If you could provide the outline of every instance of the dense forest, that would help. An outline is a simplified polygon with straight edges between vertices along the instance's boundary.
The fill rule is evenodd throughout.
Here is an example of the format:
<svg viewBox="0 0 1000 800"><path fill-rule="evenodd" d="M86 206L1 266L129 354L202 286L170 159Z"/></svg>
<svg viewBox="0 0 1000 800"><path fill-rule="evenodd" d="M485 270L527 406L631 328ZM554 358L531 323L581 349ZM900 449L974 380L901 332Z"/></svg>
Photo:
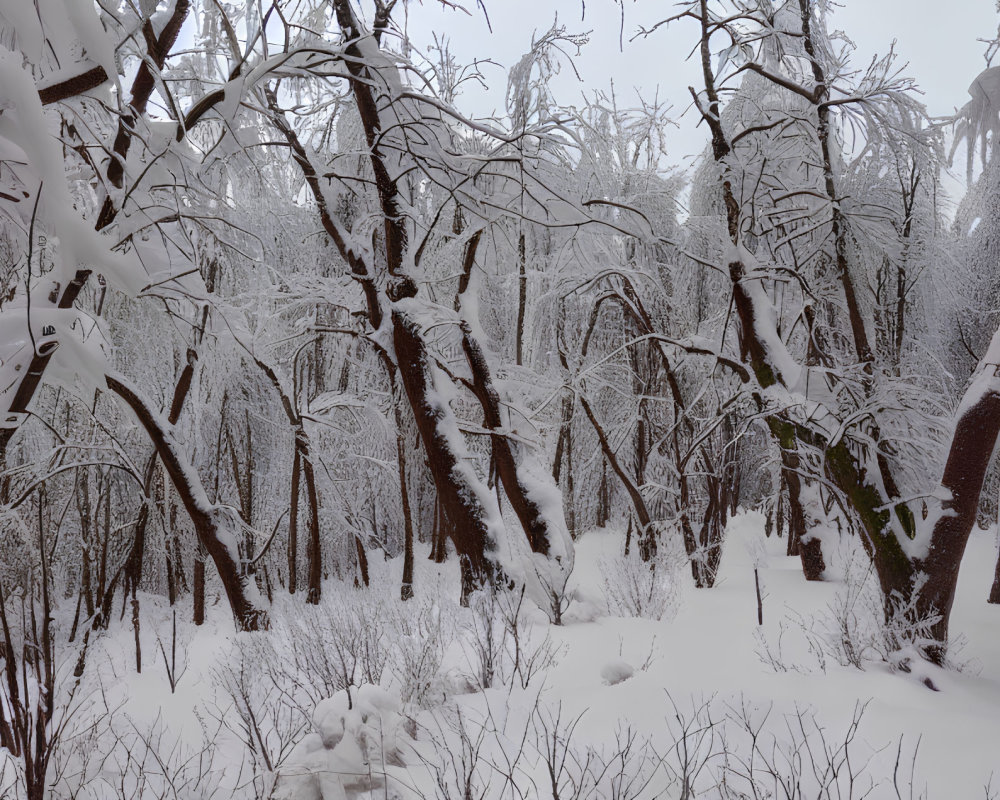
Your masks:
<svg viewBox="0 0 1000 800"><path fill-rule="evenodd" d="M638 28L621 2L622 47L680 28L690 47L664 56L663 69L690 58L701 80L674 104L699 120L705 151L686 172L663 144L672 111L657 100L624 103L612 87L586 87L586 102L564 103L553 86L588 36L559 23L537 30L499 88L503 111L486 119L463 106L466 87L486 82L480 63L459 64L443 35L423 50L406 25L430 9L406 0L124 0L1 0L0 22L0 798L615 798L992 797L988 742L997 738L1000 572L994 540L1000 476L992 457L1000 429L1000 71L992 39L964 106L950 119L931 118L894 52L858 64L827 0L692 0L665 6L658 24ZM438 0L458 14L503 14L494 4ZM883 703L873 735L858 733L873 696Z"/></svg>

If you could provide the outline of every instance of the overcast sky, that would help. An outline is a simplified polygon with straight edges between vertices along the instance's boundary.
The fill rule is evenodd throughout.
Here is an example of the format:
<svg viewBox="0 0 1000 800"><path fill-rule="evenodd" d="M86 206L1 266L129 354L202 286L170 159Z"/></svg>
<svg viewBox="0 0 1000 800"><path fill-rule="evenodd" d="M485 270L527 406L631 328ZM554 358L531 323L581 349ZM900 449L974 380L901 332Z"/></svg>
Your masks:
<svg viewBox="0 0 1000 800"><path fill-rule="evenodd" d="M423 4L411 1L408 8L411 34L416 41L431 42L431 30L448 34L455 57L462 63L477 58L492 58L508 68L530 47L532 32L544 33L556 17L571 32L593 32L576 63L584 83L579 83L567 68L558 80L558 100L564 104L579 103L583 89L608 88L613 79L620 106L635 105L636 88L649 98L656 94L672 103L679 128L668 135L670 161L682 166L701 151L707 139L690 107L689 85L698 86L697 65L685 59L694 41L693 23L674 23L649 37L630 40L641 23L646 26L674 12L675 4L664 0L625 0L624 48L620 50L621 7L612 0L586 0L586 14L581 20L582 0L486 0L493 31L489 31L482 12L470 16L442 7L438 0L423 0ZM858 45L855 66L865 66L873 55L885 53L895 39L901 64L909 63L907 71L925 92L924 100L931 115L948 115L967 101L967 87L984 67L985 45L976 40L996 36L998 17L995 0L842 0L831 19L830 29L841 29ZM491 91L485 95L471 91L459 99L459 106L468 112L485 114L504 105L505 75L486 66L483 73L492 77Z"/></svg>

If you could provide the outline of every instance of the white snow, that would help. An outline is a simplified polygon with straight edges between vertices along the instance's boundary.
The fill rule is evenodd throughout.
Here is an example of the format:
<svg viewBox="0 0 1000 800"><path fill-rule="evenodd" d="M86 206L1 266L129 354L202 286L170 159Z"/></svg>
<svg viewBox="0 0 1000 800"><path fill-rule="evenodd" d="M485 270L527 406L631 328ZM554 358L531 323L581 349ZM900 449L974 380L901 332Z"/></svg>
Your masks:
<svg viewBox="0 0 1000 800"><path fill-rule="evenodd" d="M605 617L553 627L536 617L524 634L547 634L559 651L555 662L524 691L518 684L456 695L471 666L457 640L470 632L445 634L451 643L442 666L450 690L422 708L401 703L396 679L387 677L383 686L362 685L318 703L270 782L276 798L316 800L385 796L414 800L433 790L436 766L463 752L456 725L481 738L482 779L496 774L486 765L503 762L527 744L517 784L526 792L547 774L534 729L557 718L576 724L569 744L581 758L589 747L613 753L617 731L629 728L663 758L677 741L679 720L689 720L704 703L713 723L727 725L727 748L746 757L747 739L733 719L746 710L757 720L768 717L760 735L780 750L802 713L807 728L813 717L828 743L838 746L859 703L866 706L851 758L879 783L870 798L896 798L891 783L900 736L906 782L914 754L915 796L978 798L995 768L995 743L1000 735L1000 644L993 635L1000 609L982 602L996 557L995 531L975 531L965 560L953 620L954 634L968 640L955 648L962 672L925 667L912 674L893 672L876 658L861 669L836 662L838 608L847 608L863 638L872 587L854 583L866 572L852 547L832 554L831 582L805 583L797 559L784 556L785 540L763 537L761 515L745 512L732 519L717 588L686 591L679 615L662 621ZM143 731L159 719L172 737L183 736L189 752L199 745L200 719L210 721L209 709L228 707L212 675L221 666L237 667L239 649L250 654L251 686L277 704L280 695L265 693L273 668L257 644L278 633L233 636L224 606L214 605L206 628L179 625L186 670L172 696L152 636L169 610L162 599L143 596L146 663L140 676L132 670L132 631L127 619L96 644L91 663L136 729ZM601 584L599 563L620 553L623 531L597 529L577 541L577 564L570 590L591 595ZM346 591L373 614L367 624L384 624L395 611L416 608L385 597L383 590L366 591L326 582L323 612L335 617L339 593ZM457 587L457 564L432 565L419 550L415 603L441 608L440 590ZM213 782L220 787L232 786L241 761L238 726L219 730L212 745L226 755ZM384 563L372 558L374 586L396 586L402 569L399 558ZM720 748L698 780L707 798L724 765ZM762 577L764 626L757 627L754 566ZM459 626L469 613L451 603L443 612ZM922 679L930 678L939 691L929 690ZM99 710L89 702L81 713Z"/></svg>

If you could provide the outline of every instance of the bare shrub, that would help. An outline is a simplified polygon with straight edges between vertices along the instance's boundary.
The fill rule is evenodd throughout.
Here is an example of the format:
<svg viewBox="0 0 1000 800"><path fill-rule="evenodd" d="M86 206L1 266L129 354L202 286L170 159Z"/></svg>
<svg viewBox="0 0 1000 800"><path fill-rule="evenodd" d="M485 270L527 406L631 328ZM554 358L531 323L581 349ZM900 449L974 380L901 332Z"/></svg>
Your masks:
<svg viewBox="0 0 1000 800"><path fill-rule="evenodd" d="M342 690L349 691L365 683L381 684L391 656L388 603L376 593L343 586L331 586L325 589L321 605L302 604L289 600L283 614L276 614L273 632L261 642L269 652L260 652L259 657L271 666L266 677L280 690L292 705L301 709L306 715L323 700Z"/></svg>
<svg viewBox="0 0 1000 800"><path fill-rule="evenodd" d="M211 730L202 726L200 739L193 741L190 734L182 735L172 731L159 714L152 723L140 726L127 716L119 715L107 707L107 695L101 692L105 703L91 718L87 727L62 742L54 757L51 796L74 800L210 800L233 796L233 792L223 787L227 763L219 763L217 746L221 725Z"/></svg>
<svg viewBox="0 0 1000 800"><path fill-rule="evenodd" d="M687 562L686 556L672 538L661 543L655 556L648 561L643 561L636 549L625 555L603 560L600 565L605 595L610 615L626 617L640 617L657 620L672 617L679 607L681 592L680 572Z"/></svg>
<svg viewBox="0 0 1000 800"><path fill-rule="evenodd" d="M525 608L525 589L521 587L512 589L481 590L470 597L469 612L465 618L463 628L467 635L463 640L463 646L475 685L481 689L517 682L524 690L557 662L561 650L552 641L547 624L544 636L538 636Z"/></svg>
<svg viewBox="0 0 1000 800"><path fill-rule="evenodd" d="M758 658L777 672L794 671L805 673L818 669L825 673L830 662L860 670L873 663L884 663L893 671L910 672L913 666L926 660L926 649L935 645L933 630L941 615L921 613L913 600L907 602L897 595L885 602L871 566L867 559L851 556L845 564L844 583L824 609L807 616L795 611L780 623L777 641L771 641L760 631L756 632ZM802 662L793 663L784 653L783 640L790 631L795 631L803 642L815 666ZM961 649L962 640L958 638L950 649L950 666L961 666L951 661Z"/></svg>
<svg viewBox="0 0 1000 800"><path fill-rule="evenodd" d="M229 655L212 668L212 679L219 696L210 712L221 728L229 730L242 745L248 771L247 786L253 787L253 797L266 797L266 790L272 775L288 756L297 741L308 728L311 710L303 704L305 694L300 684L285 684L286 678L300 678L289 670L296 665L286 663L278 656L270 640L248 635L238 637Z"/></svg>
<svg viewBox="0 0 1000 800"><path fill-rule="evenodd" d="M491 739L489 727L485 722L473 720L457 706L447 710L443 709L432 715L430 724L422 728L423 738L431 744L430 751L418 750L417 756L431 777L433 795L418 793L419 798L433 797L437 800L450 800L457 798L464 800L484 800L495 795L490 793L492 770L490 763L486 760L487 744Z"/></svg>
<svg viewBox="0 0 1000 800"><path fill-rule="evenodd" d="M563 718L563 708L561 702L553 709L537 704L532 715L534 738L533 746L541 754L544 767L544 793L556 800L584 800L596 796L606 768L594 748L587 746L580 748L573 744L574 734L583 714L570 718Z"/></svg>
<svg viewBox="0 0 1000 800"><path fill-rule="evenodd" d="M421 594L403 604L397 604L388 620L393 642L391 662L391 670L399 686L401 699L406 703L425 708L436 698L444 699L442 667L447 646L452 637L454 630L451 614L443 612L440 602Z"/></svg>
<svg viewBox="0 0 1000 800"><path fill-rule="evenodd" d="M902 736L896 743L892 775L880 776L871 769L875 758L884 752L892 752L889 744L875 749L859 736L862 722L868 703L857 703L850 721L842 733L834 735L818 721L815 712L797 707L794 713L784 715L781 723L782 737L768 729L772 708L758 709L742 697L738 704L729 706L727 720L732 735L727 738L721 784L726 788L725 796L780 797L789 800L803 800L808 797L850 800L873 796L877 788L891 786L896 797L914 799L926 796L917 786L915 778L917 747L909 758L905 757Z"/></svg>
<svg viewBox="0 0 1000 800"><path fill-rule="evenodd" d="M561 649L555 645L547 628L544 636L539 642L533 634L531 623L524 611L525 590L522 586L520 590L501 592L495 600L507 636L508 652L512 661L511 681L516 677L522 689L527 689L533 680L546 674L548 670L556 664L561 654Z"/></svg>
<svg viewBox="0 0 1000 800"><path fill-rule="evenodd" d="M473 593L469 598L469 613L464 617L462 626L466 634L462 641L473 680L479 689L490 689L496 682L506 684L511 665L508 652L509 644L509 632L500 613L499 590L485 588Z"/></svg>

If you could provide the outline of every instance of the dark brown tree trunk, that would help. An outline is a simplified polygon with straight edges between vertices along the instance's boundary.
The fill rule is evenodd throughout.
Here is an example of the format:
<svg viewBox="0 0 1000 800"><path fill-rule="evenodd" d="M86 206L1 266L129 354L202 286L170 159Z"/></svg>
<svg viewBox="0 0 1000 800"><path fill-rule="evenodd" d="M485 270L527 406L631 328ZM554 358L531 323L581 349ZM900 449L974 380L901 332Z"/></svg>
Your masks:
<svg viewBox="0 0 1000 800"><path fill-rule="evenodd" d="M800 467L800 460L797 450L797 443L793 438L789 443L792 447L788 449L783 447L781 453L784 480L788 491L788 538L790 551L794 540L802 566L804 575L807 581L821 581L826 567L822 552L820 539L807 531L806 519L801 500L802 480L799 473Z"/></svg>
<svg viewBox="0 0 1000 800"><path fill-rule="evenodd" d="M443 563L447 558L447 541L451 538L448 533L448 521L445 515L444 508L440 501L440 498L435 495L434 512L434 519L432 531L432 543L430 559L436 563Z"/></svg>
<svg viewBox="0 0 1000 800"><path fill-rule="evenodd" d="M174 606L176 602L177 594L176 577L175 579L173 557L169 540L165 544L165 576L167 585L168 601L170 606Z"/></svg>
<svg viewBox="0 0 1000 800"><path fill-rule="evenodd" d="M85 542L82 551L82 563L81 594L85 601L86 615L88 619L93 617L95 609L92 589L91 566L91 561L86 544Z"/></svg>
<svg viewBox="0 0 1000 800"><path fill-rule="evenodd" d="M595 524L598 527L605 527L610 519L610 490L607 472L607 462L602 459L601 476L598 491Z"/></svg>
<svg viewBox="0 0 1000 800"><path fill-rule="evenodd" d="M913 588L913 574L926 573L926 583L920 587L916 605L918 614L939 614L941 619L932 627L932 635L937 644L929 649L929 657L936 663L943 663L947 647L950 614L954 600L961 560L975 521L983 483L1000 431L1000 395L995 388L974 398L964 397L960 407L973 400L962 412L958 420L940 485L951 498L941 503L943 512L932 531L928 558L917 561L908 579L908 588ZM995 384L998 367L984 360L977 371L979 379L990 374ZM978 392L975 375L969 392Z"/></svg>
<svg viewBox="0 0 1000 800"><path fill-rule="evenodd" d="M288 590L290 594L295 594L297 587L298 529L299 487L301 466L299 450L297 444L294 450L291 480L291 497L290 501L287 555L288 571Z"/></svg>
<svg viewBox="0 0 1000 800"><path fill-rule="evenodd" d="M355 544L355 548L361 584L367 588L370 584L368 559L366 548L359 535L354 537ZM354 584L358 584L357 578Z"/></svg>
<svg viewBox="0 0 1000 800"><path fill-rule="evenodd" d="M579 396L581 406L598 436L599 442L604 455L604 468L609 465L618 477L630 498L636 518L640 526L639 537L647 537L651 521L651 516L638 486L635 481L621 466L604 430L585 395L582 391ZM607 494L606 471L602 475L602 491Z"/></svg>
<svg viewBox="0 0 1000 800"><path fill-rule="evenodd" d="M397 431L396 435L397 451L397 460L401 502L404 530L404 539L403 568L400 594L401 600L405 601L413 597L414 544L414 530L407 481L405 437L401 407L401 399L394 390L394 408Z"/></svg>
<svg viewBox="0 0 1000 800"><path fill-rule="evenodd" d="M775 528L776 536L780 538L784 535L785 527L785 503L784 498L785 494L783 490L783 478L779 481L779 486L775 500Z"/></svg>
<svg viewBox="0 0 1000 800"><path fill-rule="evenodd" d="M518 248L518 305L516 327L516 363L519 367L523 364L524 350L523 344L526 308L527 288L526 257L526 238L522 230L519 237Z"/></svg>
<svg viewBox="0 0 1000 800"><path fill-rule="evenodd" d="M297 439L302 467L302 475L304 479L309 510L309 540L307 552L308 579L307 602L311 604L319 604L322 591L322 557L319 522L318 499L313 467L308 442L300 436Z"/></svg>
<svg viewBox="0 0 1000 800"><path fill-rule="evenodd" d="M988 603L993 604L1000 604L1000 558L999 556L996 565L994 578L988 599Z"/></svg>
<svg viewBox="0 0 1000 800"><path fill-rule="evenodd" d="M137 596L133 593L131 602L132 610L132 618L136 664L136 672L141 674L142 668L142 658L140 632L140 605Z"/></svg>
<svg viewBox="0 0 1000 800"><path fill-rule="evenodd" d="M542 509L531 497L533 486L528 484L518 470L513 446L505 434L493 434L491 438L495 467L507 497L528 539L532 552L544 555L549 555L553 533L550 528L552 520L547 519ZM491 430L499 430L503 428L500 399L492 380L485 357L468 324L463 322L461 326L463 334L463 346L473 377L473 388L483 410L485 418L485 426Z"/></svg>
<svg viewBox="0 0 1000 800"><path fill-rule="evenodd" d="M193 621L195 625L199 626L205 623L205 562L200 545L195 558L193 572Z"/></svg>

